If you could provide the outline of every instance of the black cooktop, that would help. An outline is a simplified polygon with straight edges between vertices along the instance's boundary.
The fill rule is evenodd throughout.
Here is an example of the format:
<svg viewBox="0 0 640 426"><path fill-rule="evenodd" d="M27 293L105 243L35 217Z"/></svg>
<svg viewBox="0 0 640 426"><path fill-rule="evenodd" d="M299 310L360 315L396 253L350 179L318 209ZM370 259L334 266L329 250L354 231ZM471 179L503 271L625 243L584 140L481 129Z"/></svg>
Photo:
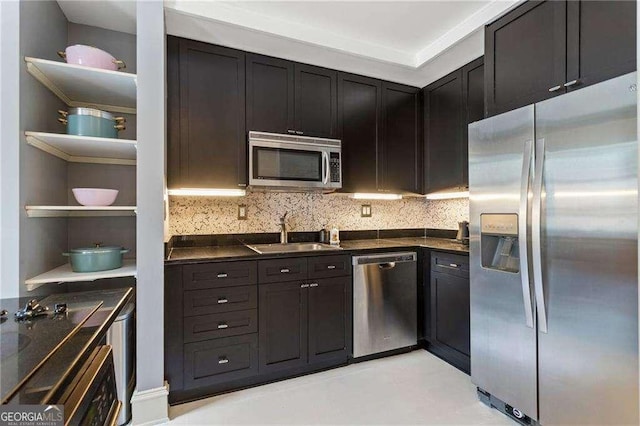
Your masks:
<svg viewBox="0 0 640 426"><path fill-rule="evenodd" d="M5 403L17 389L37 371L53 353L72 337L94 312L102 305L102 301L74 302L68 303L67 311L60 314L54 314L54 304L68 302L59 295L53 295L41 300L40 305L49 306L49 311L44 315L25 320L17 320L13 314L20 309L28 302L29 298L0 299L0 310L6 310L7 314L0 321L0 403Z"/></svg>

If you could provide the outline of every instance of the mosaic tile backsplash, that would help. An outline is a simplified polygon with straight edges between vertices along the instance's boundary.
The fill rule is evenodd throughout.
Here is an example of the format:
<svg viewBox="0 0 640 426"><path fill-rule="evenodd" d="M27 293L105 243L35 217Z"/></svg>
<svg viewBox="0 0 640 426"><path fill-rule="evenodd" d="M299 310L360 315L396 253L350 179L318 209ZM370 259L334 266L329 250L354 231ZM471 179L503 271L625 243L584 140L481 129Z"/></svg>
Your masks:
<svg viewBox="0 0 640 426"><path fill-rule="evenodd" d="M469 199L435 200L426 200L422 198L405 198L401 200L386 201L372 200L355 200L339 194L335 194L255 192L239 198L179 197L170 197L169 206L169 230L171 235L205 235L212 234L279 232L278 218L287 210L288 229L292 231L316 231L325 226L329 228L334 225L343 230L364 230L421 228L457 229L457 221L468 220L469 212ZM237 220L238 204L247 205L247 220ZM372 216L364 218L360 216L361 204L371 204Z"/></svg>

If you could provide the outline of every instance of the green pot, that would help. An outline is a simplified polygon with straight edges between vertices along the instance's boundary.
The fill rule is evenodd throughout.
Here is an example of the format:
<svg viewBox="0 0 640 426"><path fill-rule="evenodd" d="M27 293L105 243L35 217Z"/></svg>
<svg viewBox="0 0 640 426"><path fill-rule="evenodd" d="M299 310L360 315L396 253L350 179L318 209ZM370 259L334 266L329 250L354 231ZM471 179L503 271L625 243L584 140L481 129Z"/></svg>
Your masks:
<svg viewBox="0 0 640 426"><path fill-rule="evenodd" d="M69 257L71 266L73 272L96 272L115 269L122 267L122 258L124 253L128 253L130 249L125 249L121 247L113 246L104 246L96 245L95 247L79 248L68 251L62 255Z"/></svg>
<svg viewBox="0 0 640 426"><path fill-rule="evenodd" d="M78 107L80 108L71 108L68 112L60 110L58 111L62 117L58 120L67 126L67 134L81 136L85 136L109 138L118 138L118 131L125 129L125 119L122 117L114 117L111 113L95 109Z"/></svg>

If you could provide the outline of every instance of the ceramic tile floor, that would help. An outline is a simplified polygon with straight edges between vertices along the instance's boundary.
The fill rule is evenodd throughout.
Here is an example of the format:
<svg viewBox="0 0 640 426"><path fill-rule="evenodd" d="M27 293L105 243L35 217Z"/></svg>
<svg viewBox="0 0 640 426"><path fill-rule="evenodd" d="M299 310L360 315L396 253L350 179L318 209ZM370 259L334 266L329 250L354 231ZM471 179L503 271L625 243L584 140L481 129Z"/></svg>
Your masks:
<svg viewBox="0 0 640 426"><path fill-rule="evenodd" d="M510 419L493 409L488 408L477 400L476 391L468 376L424 350L351 365L331 370L175 406L170 408L171 425L228 425L243 424L266 425L284 424L291 425L363 425L414 424L443 425L516 425Z"/></svg>

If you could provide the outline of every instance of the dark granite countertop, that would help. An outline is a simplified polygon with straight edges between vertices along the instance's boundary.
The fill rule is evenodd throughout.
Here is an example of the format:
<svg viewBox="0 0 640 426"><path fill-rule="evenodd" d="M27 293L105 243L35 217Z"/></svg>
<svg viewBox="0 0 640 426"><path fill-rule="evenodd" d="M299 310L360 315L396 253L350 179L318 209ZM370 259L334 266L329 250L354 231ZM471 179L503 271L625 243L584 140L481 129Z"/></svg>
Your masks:
<svg viewBox="0 0 640 426"><path fill-rule="evenodd" d="M127 302L131 300L133 288L122 288L118 289L87 291L52 295L43 300L51 307L55 303L66 302L69 307L76 304L101 303L100 307L89 318L69 339L50 356L47 360L19 389L9 400L8 404L42 404L55 402L64 384L77 373L87 355L99 344L109 328ZM11 317L8 321L14 321Z"/></svg>
<svg viewBox="0 0 640 426"><path fill-rule="evenodd" d="M173 247L164 263L168 265L183 264L223 260L235 260L264 259L278 257L289 257L299 255L333 255L341 253L349 253L360 251L396 249L415 247L420 247L456 253L465 255L469 253L469 247L453 240L445 238L425 237L405 237L401 238L381 238L350 240L345 240L341 242L342 251L327 251L303 252L276 254L265 254L261 255L243 245L192 247Z"/></svg>

